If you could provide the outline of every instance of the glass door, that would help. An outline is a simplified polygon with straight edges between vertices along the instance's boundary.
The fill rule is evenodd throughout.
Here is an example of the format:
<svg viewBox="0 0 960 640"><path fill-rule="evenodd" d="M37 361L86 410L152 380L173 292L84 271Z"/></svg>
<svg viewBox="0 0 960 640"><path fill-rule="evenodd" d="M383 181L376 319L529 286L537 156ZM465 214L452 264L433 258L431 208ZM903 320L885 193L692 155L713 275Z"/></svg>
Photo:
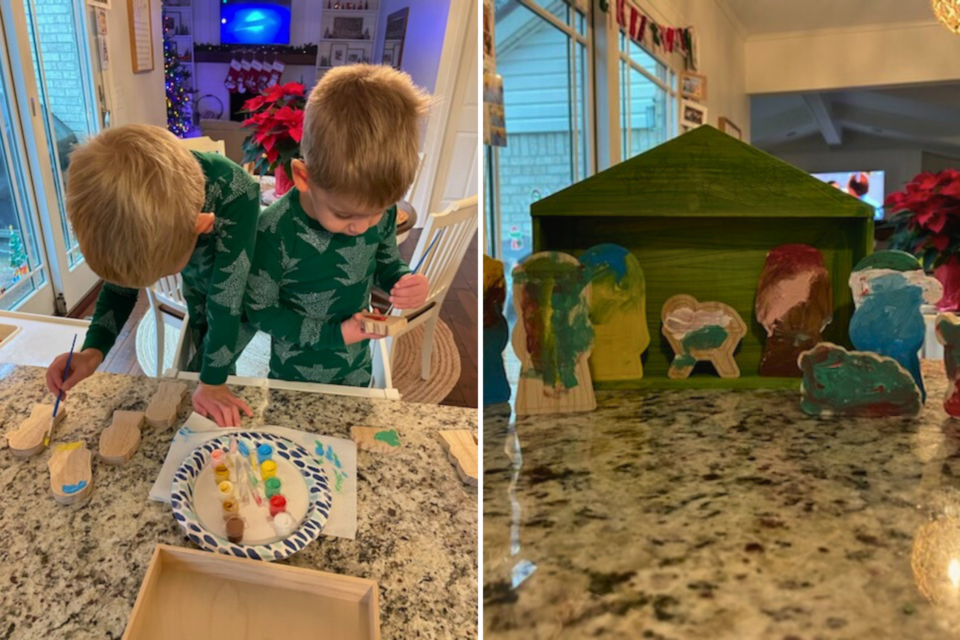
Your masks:
<svg viewBox="0 0 960 640"><path fill-rule="evenodd" d="M14 89L14 72L20 68L12 65L8 47L0 46L0 309L7 310L15 308L28 312L48 314L54 310L54 296L38 235L39 223L34 185L27 167L26 140L21 127L20 110ZM0 35L5 36L9 29L8 14L0 11ZM10 41L3 37L0 44Z"/></svg>
<svg viewBox="0 0 960 640"><path fill-rule="evenodd" d="M86 265L66 216L65 201L66 178L73 146L99 131L100 109L93 95L92 51L89 43L82 0L4 0L8 20L12 22L14 38L6 28L7 48L18 53L11 59L19 61L22 69L14 71L24 131L28 132L26 144L28 160L37 191L44 246L49 259L51 280L56 294L58 311L63 313L75 306L97 282L98 278Z"/></svg>

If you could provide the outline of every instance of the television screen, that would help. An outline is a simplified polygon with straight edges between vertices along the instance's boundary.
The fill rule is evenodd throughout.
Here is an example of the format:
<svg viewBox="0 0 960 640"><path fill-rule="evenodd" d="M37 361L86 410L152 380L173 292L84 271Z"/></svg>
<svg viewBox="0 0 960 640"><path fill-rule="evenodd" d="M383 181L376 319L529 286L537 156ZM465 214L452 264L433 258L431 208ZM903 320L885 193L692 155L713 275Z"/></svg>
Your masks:
<svg viewBox="0 0 960 640"><path fill-rule="evenodd" d="M291 9L290 0L263 0L259 1L223 0L220 5L221 29L221 43L230 44L290 44Z"/></svg>
<svg viewBox="0 0 960 640"><path fill-rule="evenodd" d="M865 202L874 208L874 218L880 221L883 217L883 203L885 198L884 171L856 171L854 172L815 173L813 176Z"/></svg>

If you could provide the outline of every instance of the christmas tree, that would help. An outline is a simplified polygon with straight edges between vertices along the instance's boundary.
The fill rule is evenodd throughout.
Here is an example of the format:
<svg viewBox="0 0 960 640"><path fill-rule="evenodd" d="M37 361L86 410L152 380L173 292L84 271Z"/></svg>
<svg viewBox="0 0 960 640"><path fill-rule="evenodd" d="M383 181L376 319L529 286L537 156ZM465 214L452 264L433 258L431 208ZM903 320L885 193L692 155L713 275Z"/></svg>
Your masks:
<svg viewBox="0 0 960 640"><path fill-rule="evenodd" d="M187 84L191 74L181 63L177 54L176 45L173 39L174 34L171 21L165 19L163 32L165 81L168 129L179 137L183 137L192 130L190 97Z"/></svg>
<svg viewBox="0 0 960 640"><path fill-rule="evenodd" d="M9 262L10 267L17 269L26 263L27 259L22 239L17 230L10 226L9 228L10 234L9 245L8 243L10 257Z"/></svg>

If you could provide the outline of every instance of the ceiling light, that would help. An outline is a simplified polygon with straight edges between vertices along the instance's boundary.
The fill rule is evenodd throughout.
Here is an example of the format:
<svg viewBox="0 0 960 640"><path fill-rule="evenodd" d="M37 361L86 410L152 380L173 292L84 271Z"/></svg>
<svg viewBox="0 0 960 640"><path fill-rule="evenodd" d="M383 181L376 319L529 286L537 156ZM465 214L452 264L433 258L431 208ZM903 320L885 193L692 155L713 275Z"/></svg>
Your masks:
<svg viewBox="0 0 960 640"><path fill-rule="evenodd" d="M960 34L960 0L931 0L932 9L935 16L942 24L955 33Z"/></svg>

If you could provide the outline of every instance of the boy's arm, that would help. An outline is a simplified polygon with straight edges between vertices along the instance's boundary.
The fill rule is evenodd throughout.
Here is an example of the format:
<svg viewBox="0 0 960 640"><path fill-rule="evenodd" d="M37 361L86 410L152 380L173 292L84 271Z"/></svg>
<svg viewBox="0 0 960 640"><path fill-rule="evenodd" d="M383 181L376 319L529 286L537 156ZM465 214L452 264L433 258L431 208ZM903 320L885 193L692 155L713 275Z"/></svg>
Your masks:
<svg viewBox="0 0 960 640"><path fill-rule="evenodd" d="M384 291L389 293L402 276L411 273L411 269L400 256L396 240L396 205L384 215L380 223L382 239L376 253L376 270L374 274L374 281L377 287Z"/></svg>
<svg viewBox="0 0 960 640"><path fill-rule="evenodd" d="M209 329L206 346L201 365L200 381L207 385L221 385L225 383L231 366L235 360L244 296L253 253L256 245L257 227L260 209L259 198L259 185L251 184L254 180L240 169L236 167L230 192L215 212L217 219L214 233L218 234L212 281L207 295L206 312Z"/></svg>
<svg viewBox="0 0 960 640"><path fill-rule="evenodd" d="M92 349L99 350L105 357L114 345L120 331L129 318L137 302L139 290L123 287L105 282L98 296L93 317L89 327L81 350Z"/></svg>
<svg viewBox="0 0 960 640"><path fill-rule="evenodd" d="M281 300L281 291L288 275L294 274L296 270L287 271L284 266L287 262L285 239L278 233L271 233L269 229L262 227L257 240L254 261L251 269L246 304L247 316L253 326L273 337L301 346L319 349L343 349L345 345L340 322L319 322L283 306Z"/></svg>

